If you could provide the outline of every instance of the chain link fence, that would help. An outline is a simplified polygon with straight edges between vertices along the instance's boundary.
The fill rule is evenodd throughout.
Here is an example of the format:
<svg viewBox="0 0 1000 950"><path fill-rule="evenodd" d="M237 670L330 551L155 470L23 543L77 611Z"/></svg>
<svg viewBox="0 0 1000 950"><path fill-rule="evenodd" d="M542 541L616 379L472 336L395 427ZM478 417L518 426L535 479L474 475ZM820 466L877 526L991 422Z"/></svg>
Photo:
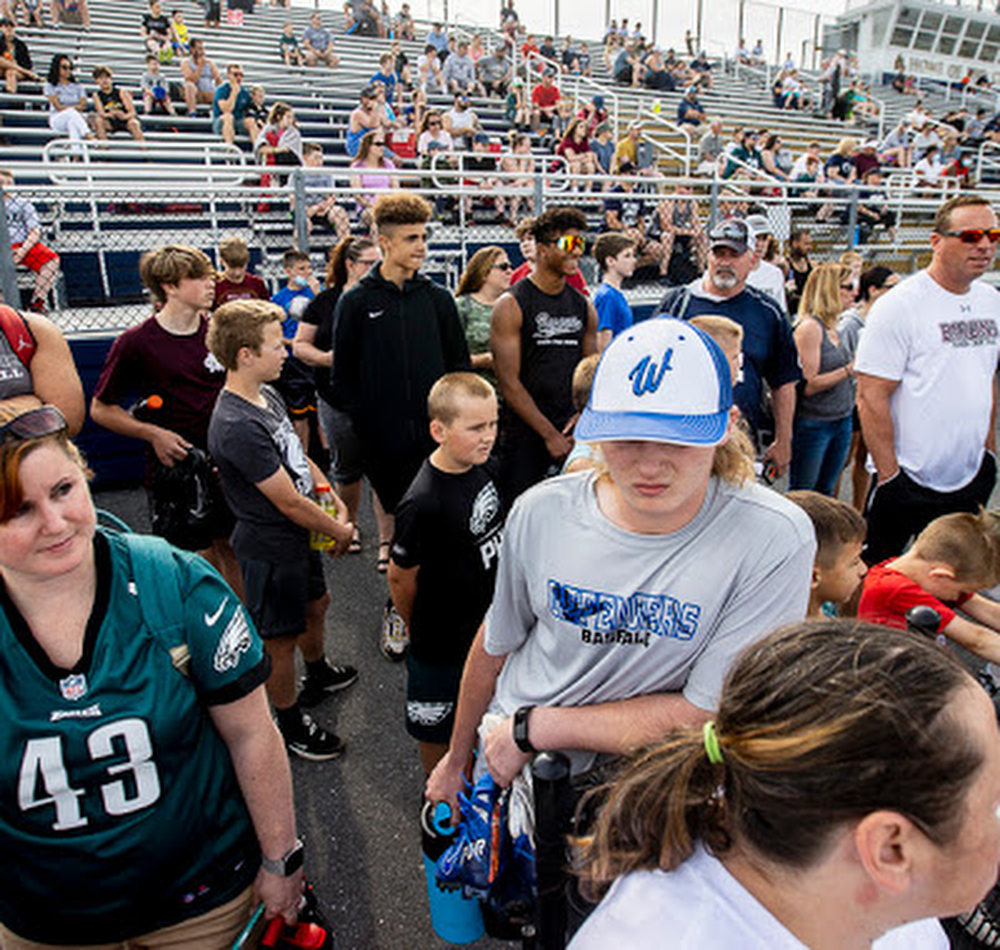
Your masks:
<svg viewBox="0 0 1000 950"><path fill-rule="evenodd" d="M171 242L199 246L215 261L221 239L240 236L251 250L251 267L276 289L282 280L281 254L292 246L310 251L317 272L325 271L326 253L346 233L366 233L370 228L370 208L377 196L396 186L424 196L434 208L425 273L454 289L469 257L483 245L503 245L516 263L521 260L514 229L517 222L556 204L571 205L586 212L591 239L613 224L633 230L640 241L640 271L628 292L634 303L658 299L663 285L693 279L704 265L708 229L723 217L765 214L778 241L786 243L794 230L806 230L812 235L815 259L832 259L849 249L858 249L869 262L883 263L905 273L925 262L931 223L940 196L885 195L875 198L856 189L825 186L782 186L750 179L680 179L638 175L627 180L569 174L565 166L540 159L532 173L475 170L461 157L454 166L443 155L423 169L358 177L347 168L297 169L254 185L149 180L66 183L48 186L15 185L10 191L33 204L42 225L42 240L60 254L62 271L48 302L53 317L67 333L108 332L131 326L148 316L152 308L139 279L138 262L142 252ZM35 275L14 265L5 239L0 248L0 285L9 297L14 280L26 304ZM581 266L589 283L600 279L589 250ZM865 209L877 205L882 222L872 223Z"/></svg>

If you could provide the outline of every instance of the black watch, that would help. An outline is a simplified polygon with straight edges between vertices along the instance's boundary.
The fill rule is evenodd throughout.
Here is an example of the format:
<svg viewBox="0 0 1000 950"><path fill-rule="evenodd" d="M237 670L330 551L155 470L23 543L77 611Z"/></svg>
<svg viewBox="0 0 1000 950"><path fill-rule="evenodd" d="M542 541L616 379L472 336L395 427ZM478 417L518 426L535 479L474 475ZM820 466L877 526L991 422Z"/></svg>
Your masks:
<svg viewBox="0 0 1000 950"><path fill-rule="evenodd" d="M535 705L521 706L515 713L513 719L513 739L518 748L523 752L529 754L537 754L539 750L534 747L530 741L528 734L529 716Z"/></svg>
<svg viewBox="0 0 1000 950"><path fill-rule="evenodd" d="M296 839L295 844L282 858L275 860L262 855L261 864L264 870L273 875L284 877L290 877L302 867L304 858L304 846L301 840Z"/></svg>

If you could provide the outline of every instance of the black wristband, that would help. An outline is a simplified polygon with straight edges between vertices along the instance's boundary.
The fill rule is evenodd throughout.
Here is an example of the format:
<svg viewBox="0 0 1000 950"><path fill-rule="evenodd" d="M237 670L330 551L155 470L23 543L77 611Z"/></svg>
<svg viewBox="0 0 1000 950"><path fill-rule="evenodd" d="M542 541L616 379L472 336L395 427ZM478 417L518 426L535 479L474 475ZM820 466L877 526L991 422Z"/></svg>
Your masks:
<svg viewBox="0 0 1000 950"><path fill-rule="evenodd" d="M521 706L515 713L513 719L513 739L518 748L526 754L537 754L538 750L531 744L528 734L529 716L535 705Z"/></svg>

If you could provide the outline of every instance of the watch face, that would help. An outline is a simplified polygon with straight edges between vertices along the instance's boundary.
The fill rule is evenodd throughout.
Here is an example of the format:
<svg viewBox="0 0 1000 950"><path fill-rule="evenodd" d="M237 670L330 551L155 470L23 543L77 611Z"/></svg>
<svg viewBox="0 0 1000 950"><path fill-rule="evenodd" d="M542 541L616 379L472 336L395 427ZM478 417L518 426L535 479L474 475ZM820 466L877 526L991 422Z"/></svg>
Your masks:
<svg viewBox="0 0 1000 950"><path fill-rule="evenodd" d="M291 854L286 857L285 864L285 877L295 873L303 866L304 858L304 848L300 842L296 847Z"/></svg>

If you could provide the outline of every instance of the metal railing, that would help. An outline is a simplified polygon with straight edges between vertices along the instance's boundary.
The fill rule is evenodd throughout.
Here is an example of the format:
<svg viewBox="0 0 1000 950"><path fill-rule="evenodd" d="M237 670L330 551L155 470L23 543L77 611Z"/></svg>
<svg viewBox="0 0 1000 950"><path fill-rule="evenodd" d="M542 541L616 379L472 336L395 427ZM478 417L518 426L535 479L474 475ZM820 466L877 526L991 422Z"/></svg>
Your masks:
<svg viewBox="0 0 1000 950"><path fill-rule="evenodd" d="M640 114L640 119L647 125L651 124L679 138L678 145L644 134L641 138L681 165L683 176L687 177L691 173L693 146L692 134L687 126L672 122L650 108L646 108Z"/></svg>
<svg viewBox="0 0 1000 950"><path fill-rule="evenodd" d="M130 180L135 179L137 169L147 165L155 166L156 181L178 181L194 177L220 186L244 184L246 177L246 154L236 146L221 142L159 142L154 144L127 140L86 140L74 142L64 137L47 142L43 148L42 155L46 173L55 184L92 183L113 179Z"/></svg>
<svg viewBox="0 0 1000 950"><path fill-rule="evenodd" d="M434 207L426 270L452 287L473 252L486 244L502 244L516 260L516 244L511 219L534 215L555 204L569 204L586 212L591 235L606 230L608 202L621 202L645 219L647 252L665 254L672 245L670 210L689 205L703 232L725 215L767 214L778 237L784 238L794 229L806 228L814 237L818 258L833 257L854 246L901 270L912 270L928 252L928 234L943 195L914 192L894 183L876 200L855 186L778 181L755 170L757 177L746 179L635 176L628 179L574 174L553 158L535 156L533 172L478 171L467 166L467 153L457 169L445 168L440 157L423 169L398 172L407 192L424 195ZM223 237L240 236L247 242L262 276L279 279L281 254L292 245L316 255L316 262L344 233L326 222L335 216L309 214L309 208L330 197L346 230L364 234L371 225L358 206L349 168L304 169L295 168L287 181L269 186L222 186L201 180L166 182L152 178L128 182L111 180L67 182L45 186L15 185L13 191L35 204L44 229L43 240L61 254L67 301L53 316L66 332L114 331L143 319L151 310L137 276L140 253L167 243L190 243L213 255ZM867 201L891 212L892 225L869 226L858 211ZM0 286L11 287L4 274L17 276L8 247L0 245ZM629 196L608 191L614 184L632 182ZM274 173L275 168L246 167L249 174ZM986 190L986 198L1000 198L1000 189Z"/></svg>

